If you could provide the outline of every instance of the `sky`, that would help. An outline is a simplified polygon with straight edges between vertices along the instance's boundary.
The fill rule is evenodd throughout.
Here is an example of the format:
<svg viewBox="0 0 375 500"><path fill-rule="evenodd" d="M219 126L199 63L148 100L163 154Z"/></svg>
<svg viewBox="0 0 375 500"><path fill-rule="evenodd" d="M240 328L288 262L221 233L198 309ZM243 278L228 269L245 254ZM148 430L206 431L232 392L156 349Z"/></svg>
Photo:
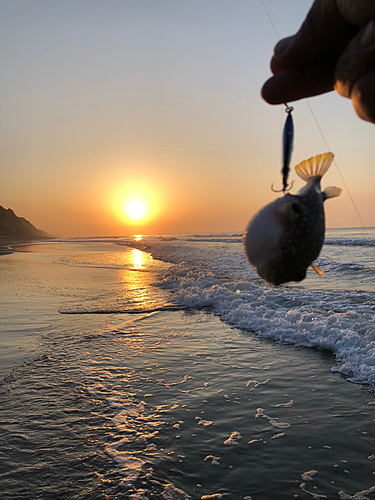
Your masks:
<svg viewBox="0 0 375 500"><path fill-rule="evenodd" d="M286 116L283 106L270 106L260 98L260 88L270 75L269 64L277 37L261 0L50 0L0 0L0 142L0 205L31 221L35 226L57 236L95 236L242 231L255 213L277 196L271 190L271 183L278 187L280 180L282 127ZM325 203L327 227L361 227L356 208L366 226L375 226L375 126L357 118L350 101L332 93L294 103L295 138L292 165L327 150L326 140L337 162L324 177L322 185L348 186L354 205L346 189L340 197ZM297 30L312 4L311 0L264 0L279 37L289 36ZM144 202L147 216L131 221L124 213L124 206L133 198ZM290 180L296 180L292 193L304 184L292 171ZM321 135L307 104L312 108L325 139Z"/></svg>

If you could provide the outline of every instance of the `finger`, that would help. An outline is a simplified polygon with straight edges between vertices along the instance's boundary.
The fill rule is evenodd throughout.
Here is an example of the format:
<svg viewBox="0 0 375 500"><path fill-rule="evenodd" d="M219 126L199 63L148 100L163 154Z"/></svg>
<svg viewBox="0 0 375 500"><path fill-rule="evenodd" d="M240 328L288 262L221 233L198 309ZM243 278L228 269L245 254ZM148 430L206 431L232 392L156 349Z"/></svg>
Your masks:
<svg viewBox="0 0 375 500"><path fill-rule="evenodd" d="M351 96L353 106L358 116L364 120L375 123L375 96L374 92L375 84L375 69L362 77L358 80L353 88Z"/></svg>
<svg viewBox="0 0 375 500"><path fill-rule="evenodd" d="M335 74L335 87L336 91L345 97L350 98L352 90L357 81L367 73L375 68L375 25L374 21L370 21L367 26L363 28L347 47L339 59L337 63Z"/></svg>
<svg viewBox="0 0 375 500"><path fill-rule="evenodd" d="M277 72L287 69L300 68L317 61L335 61L338 57L349 41L358 31L358 27L348 24L343 17L334 0L316 0L313 5L300 29L296 35L282 40L275 46L274 55L271 65L272 71Z"/></svg>
<svg viewBox="0 0 375 500"><path fill-rule="evenodd" d="M340 11L345 20L350 24L353 24L359 26L364 26L368 24L371 19L375 18L375 4L374 0L336 0Z"/></svg>
<svg viewBox="0 0 375 500"><path fill-rule="evenodd" d="M287 70L279 72L268 80L264 85L261 92L262 97L270 104L280 104L318 95L327 92L332 91L334 87L334 69L330 67L312 68L301 70Z"/></svg>
<svg viewBox="0 0 375 500"><path fill-rule="evenodd" d="M359 29L358 27L349 25L342 16L334 0L316 0L297 34L282 40L276 45L274 55L271 61L271 70L275 76L265 83L262 90L262 96L269 103L276 104L321 94L333 89L334 79L333 75L338 58L347 45L351 37L355 36Z"/></svg>
<svg viewBox="0 0 375 500"><path fill-rule="evenodd" d="M361 30L348 46L340 58L337 65L335 73L335 89L339 94L352 99L353 105L359 117L365 120L375 122L375 99L374 95L375 81L375 24L373 20L368 25Z"/></svg>
<svg viewBox="0 0 375 500"><path fill-rule="evenodd" d="M275 54L271 60L270 67L273 74L275 74L285 70L290 69L291 65L288 61L283 59L282 56L278 58ZM277 44L275 48L276 53L276 47L282 46L283 48L278 50L279 53L282 54L288 50L288 48L292 46L296 37L296 35L283 39Z"/></svg>

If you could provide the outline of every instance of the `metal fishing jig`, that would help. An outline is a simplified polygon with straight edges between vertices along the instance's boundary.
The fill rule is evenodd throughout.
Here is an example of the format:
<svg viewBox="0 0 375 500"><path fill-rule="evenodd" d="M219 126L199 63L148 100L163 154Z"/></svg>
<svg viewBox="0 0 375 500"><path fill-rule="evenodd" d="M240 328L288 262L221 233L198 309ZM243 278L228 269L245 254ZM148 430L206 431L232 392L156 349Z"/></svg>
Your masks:
<svg viewBox="0 0 375 500"><path fill-rule="evenodd" d="M293 149L294 129L292 114L291 114L294 108L289 106L285 102L287 117L284 125L283 134L283 155L282 157L283 161L281 173L282 177L282 182L283 188L280 190L275 190L272 183L271 189L275 192L287 192L293 187L293 183L288 187L288 177L290 169L290 162Z"/></svg>

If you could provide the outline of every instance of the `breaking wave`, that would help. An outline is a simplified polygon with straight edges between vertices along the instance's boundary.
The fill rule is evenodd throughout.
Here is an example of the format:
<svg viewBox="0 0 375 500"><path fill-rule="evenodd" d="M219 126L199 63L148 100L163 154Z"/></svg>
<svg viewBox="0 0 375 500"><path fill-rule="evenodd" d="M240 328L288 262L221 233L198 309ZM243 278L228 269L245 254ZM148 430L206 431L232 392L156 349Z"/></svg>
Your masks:
<svg viewBox="0 0 375 500"><path fill-rule="evenodd" d="M347 376L352 382L375 385L375 306L374 297L375 269L369 245L359 238L360 245L352 245L362 248L360 256L357 250L337 251L331 246L326 248L317 263L325 272L324 277L319 277L309 270L307 279L299 284L289 284L278 288L268 285L255 274L243 256L241 244L229 245L227 250L223 249L224 237L217 241L217 234L210 238L199 238L199 244L189 239L172 242L163 242L151 238L138 243L137 247L151 253L154 258L174 263L160 278L158 286L172 293L173 300L176 305L199 309L207 308L224 321L238 328L251 331L262 337L273 339L281 343L330 350L335 354L338 366L333 369ZM353 242L354 237L337 241Z"/></svg>
<svg viewBox="0 0 375 500"><path fill-rule="evenodd" d="M367 238L362 238L358 239L352 238L342 238L340 239L326 238L325 243L325 245L346 246L353 246L374 247L375 245L375 239L369 237Z"/></svg>

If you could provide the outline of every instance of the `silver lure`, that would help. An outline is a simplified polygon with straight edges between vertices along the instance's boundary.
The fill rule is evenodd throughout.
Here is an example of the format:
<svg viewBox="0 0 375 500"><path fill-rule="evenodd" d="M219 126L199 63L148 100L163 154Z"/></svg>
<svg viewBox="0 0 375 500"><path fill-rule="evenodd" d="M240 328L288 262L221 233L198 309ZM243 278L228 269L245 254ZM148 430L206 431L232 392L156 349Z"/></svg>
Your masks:
<svg viewBox="0 0 375 500"><path fill-rule="evenodd" d="M303 161L295 167L295 171L307 184L294 195L288 193L272 202L260 210L250 222L244 234L243 241L244 252L251 265L258 274L268 282L277 286L290 281L302 281L306 276L306 270L310 265L319 275L324 273L312 262L318 257L324 242L325 228L325 219L323 203L326 199L337 196L341 193L341 188L329 187L322 192L320 185L321 179L330 167L334 157L333 153L325 153Z"/></svg>

